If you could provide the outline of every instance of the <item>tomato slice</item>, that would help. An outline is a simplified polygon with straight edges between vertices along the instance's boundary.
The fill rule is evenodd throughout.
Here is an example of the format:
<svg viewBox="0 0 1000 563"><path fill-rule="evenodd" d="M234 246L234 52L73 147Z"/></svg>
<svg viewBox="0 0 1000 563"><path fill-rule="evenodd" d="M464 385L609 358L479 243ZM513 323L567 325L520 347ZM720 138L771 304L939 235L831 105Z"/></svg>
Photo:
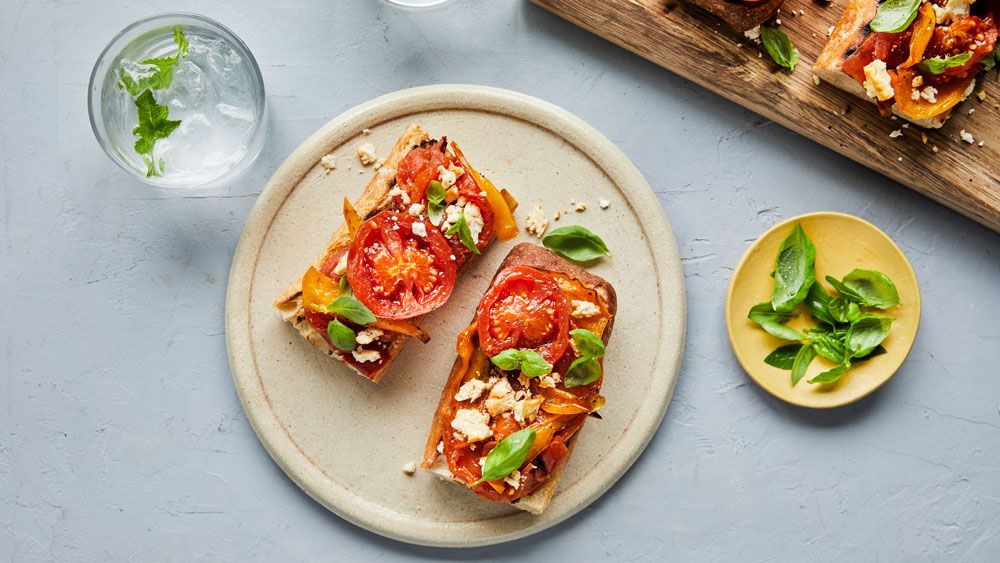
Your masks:
<svg viewBox="0 0 1000 563"><path fill-rule="evenodd" d="M405 319L427 313L441 306L447 299L453 288L456 275L456 263L450 257L450 247L440 232L427 222L406 214L384 211L363 223L348 252L347 277L356 297L378 317L386 319ZM414 234L413 226L421 223L426 234Z"/></svg>
<svg viewBox="0 0 1000 563"><path fill-rule="evenodd" d="M494 237L494 211L487 198L481 195L482 191L468 172L459 177L455 185L460 196L466 199L469 204L474 204L478 209L483 225L476 241L477 248L482 252L487 247ZM471 251L461 242L457 233L447 238L455 254L463 259L467 258ZM467 212L467 220L469 216Z"/></svg>
<svg viewBox="0 0 1000 563"><path fill-rule="evenodd" d="M415 147L403 158L397 168L396 179L400 188L406 191L411 201L416 202L422 201L425 197L426 189L430 181L435 179L439 176L438 166L448 166L448 160L442 150L444 146L442 143L435 142L423 147Z"/></svg>
<svg viewBox="0 0 1000 563"><path fill-rule="evenodd" d="M479 344L484 353L493 356L507 349L516 348L530 348L541 354L548 362L553 363L562 356L568 347L569 311L567 299L551 276L536 269L524 266L513 266L501 272L481 302L477 311Z"/></svg>
<svg viewBox="0 0 1000 563"><path fill-rule="evenodd" d="M984 57L992 52L996 44L998 33L992 15L987 15L982 18L975 16L961 18L946 26L936 26L926 51L925 58L931 58L936 57L945 58L966 53L973 53L968 61L962 65L945 69L941 76L964 78L981 70L979 63Z"/></svg>

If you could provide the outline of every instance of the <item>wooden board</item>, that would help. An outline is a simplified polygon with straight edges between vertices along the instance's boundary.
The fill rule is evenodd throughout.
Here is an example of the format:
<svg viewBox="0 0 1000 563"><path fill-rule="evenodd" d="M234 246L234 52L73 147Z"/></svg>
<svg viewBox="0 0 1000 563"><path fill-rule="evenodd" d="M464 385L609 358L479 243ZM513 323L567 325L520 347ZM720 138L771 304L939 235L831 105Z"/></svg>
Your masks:
<svg viewBox="0 0 1000 563"><path fill-rule="evenodd" d="M981 78L974 94L957 107L943 129L927 130L927 144L921 141L921 129L911 124L900 138L891 139L888 135L906 122L880 117L874 105L825 84L814 84L811 68L827 40L827 31L839 18L848 0L836 0L827 7L810 0L787 0L780 12L781 26L801 54L801 61L792 75L778 70L761 48L700 9L670 0L531 0L542 7L778 123L926 195L987 226L1000 232L1000 81L994 71ZM981 147L959 140L963 128L985 144ZM975 95L985 90L985 102ZM791 11L804 10L804 14L791 16Z"/></svg>

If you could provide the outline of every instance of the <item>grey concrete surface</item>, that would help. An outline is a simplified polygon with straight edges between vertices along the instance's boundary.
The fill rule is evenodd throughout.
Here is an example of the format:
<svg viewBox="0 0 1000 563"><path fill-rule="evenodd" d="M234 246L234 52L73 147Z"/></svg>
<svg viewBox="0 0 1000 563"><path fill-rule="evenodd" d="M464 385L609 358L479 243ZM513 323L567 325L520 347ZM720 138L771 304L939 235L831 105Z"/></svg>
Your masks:
<svg viewBox="0 0 1000 563"><path fill-rule="evenodd" d="M2 368L0 396L0 558L15 561L175 561L468 559L746 561L996 561L1000 555L1000 236L866 169L519 0L454 0L441 11L413 14L370 1L222 2L1 1L0 6L0 273ZM249 427L230 381L223 334L223 302L230 259L245 218L270 173L306 136L346 108L395 89L440 82L477 83L515 89L558 104L585 119L614 140L647 176L676 232L686 271L690 315L685 362L670 411L644 456L605 497L549 533L498 547L448 552L402 545L360 530L330 514L298 490L271 461ZM722 307L731 270L752 239L779 219L819 209L857 214L886 230L907 253L923 286L924 312L919 338L903 370L875 395L849 408L812 413L785 405L760 391L738 367L727 342ZM263 67L273 124L263 155L246 176L219 191L198 195L148 189L119 170L101 152L86 121L86 84L93 60L111 36L130 21L166 9L200 12L226 23L245 39Z"/></svg>

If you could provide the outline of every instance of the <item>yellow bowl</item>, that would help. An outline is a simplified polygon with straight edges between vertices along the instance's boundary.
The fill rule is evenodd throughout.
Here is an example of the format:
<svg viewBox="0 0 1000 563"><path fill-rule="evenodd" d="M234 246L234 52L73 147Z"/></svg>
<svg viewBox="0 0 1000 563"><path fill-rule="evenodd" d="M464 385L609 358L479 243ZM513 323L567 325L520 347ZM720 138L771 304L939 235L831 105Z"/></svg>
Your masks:
<svg viewBox="0 0 1000 563"><path fill-rule="evenodd" d="M914 342L919 324L921 305L918 283L912 268L904 254L889 237L875 226L857 217L833 212L818 212L795 217L773 227L762 235L746 252L733 273L727 295L726 316L729 339L738 361L754 381L771 394L791 404L811 408L831 408L846 405L867 396L888 380L904 362ZM746 317L754 304L769 301L773 286L772 273L778 249L798 220L817 248L816 279L832 296L835 292L824 279L828 275L840 279L855 268L878 270L889 276L897 287L901 303L883 313L894 318L889 336L883 343L887 353L852 366L842 379L831 385L810 385L807 380L833 367L832 363L818 355L803 378L793 387L789 372L766 364L763 359L776 348L790 343L770 335ZM789 321L788 326L801 330L818 323L802 307L799 316Z"/></svg>

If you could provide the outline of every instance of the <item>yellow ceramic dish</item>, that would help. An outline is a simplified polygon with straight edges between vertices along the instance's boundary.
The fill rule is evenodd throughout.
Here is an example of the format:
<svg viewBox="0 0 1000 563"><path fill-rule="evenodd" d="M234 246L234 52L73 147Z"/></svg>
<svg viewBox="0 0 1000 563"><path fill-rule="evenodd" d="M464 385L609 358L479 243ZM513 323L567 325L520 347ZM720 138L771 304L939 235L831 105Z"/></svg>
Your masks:
<svg viewBox="0 0 1000 563"><path fill-rule="evenodd" d="M857 217L833 212L819 212L792 218L768 230L749 248L734 271L727 296L726 313L728 334L735 355L746 372L766 391L788 403L811 408L830 408L846 405L867 396L890 378L904 362L914 342L920 319L921 304L918 284L911 266L903 253L889 237L875 226ZM878 270L890 276L898 291L901 303L883 313L894 318L889 336L883 343L887 353L853 365L841 380L831 385L810 385L807 380L833 367L833 363L821 357L815 359L801 381L792 387L789 371L776 368L765 363L764 358L777 347L788 343L769 334L746 317L752 305L770 300L774 281L769 274L773 269L778 249L796 221L800 223L817 248L816 269L817 281L832 295L837 294L824 279L828 275L840 279L855 268ZM800 306L800 315L786 324L800 330L818 323Z"/></svg>

